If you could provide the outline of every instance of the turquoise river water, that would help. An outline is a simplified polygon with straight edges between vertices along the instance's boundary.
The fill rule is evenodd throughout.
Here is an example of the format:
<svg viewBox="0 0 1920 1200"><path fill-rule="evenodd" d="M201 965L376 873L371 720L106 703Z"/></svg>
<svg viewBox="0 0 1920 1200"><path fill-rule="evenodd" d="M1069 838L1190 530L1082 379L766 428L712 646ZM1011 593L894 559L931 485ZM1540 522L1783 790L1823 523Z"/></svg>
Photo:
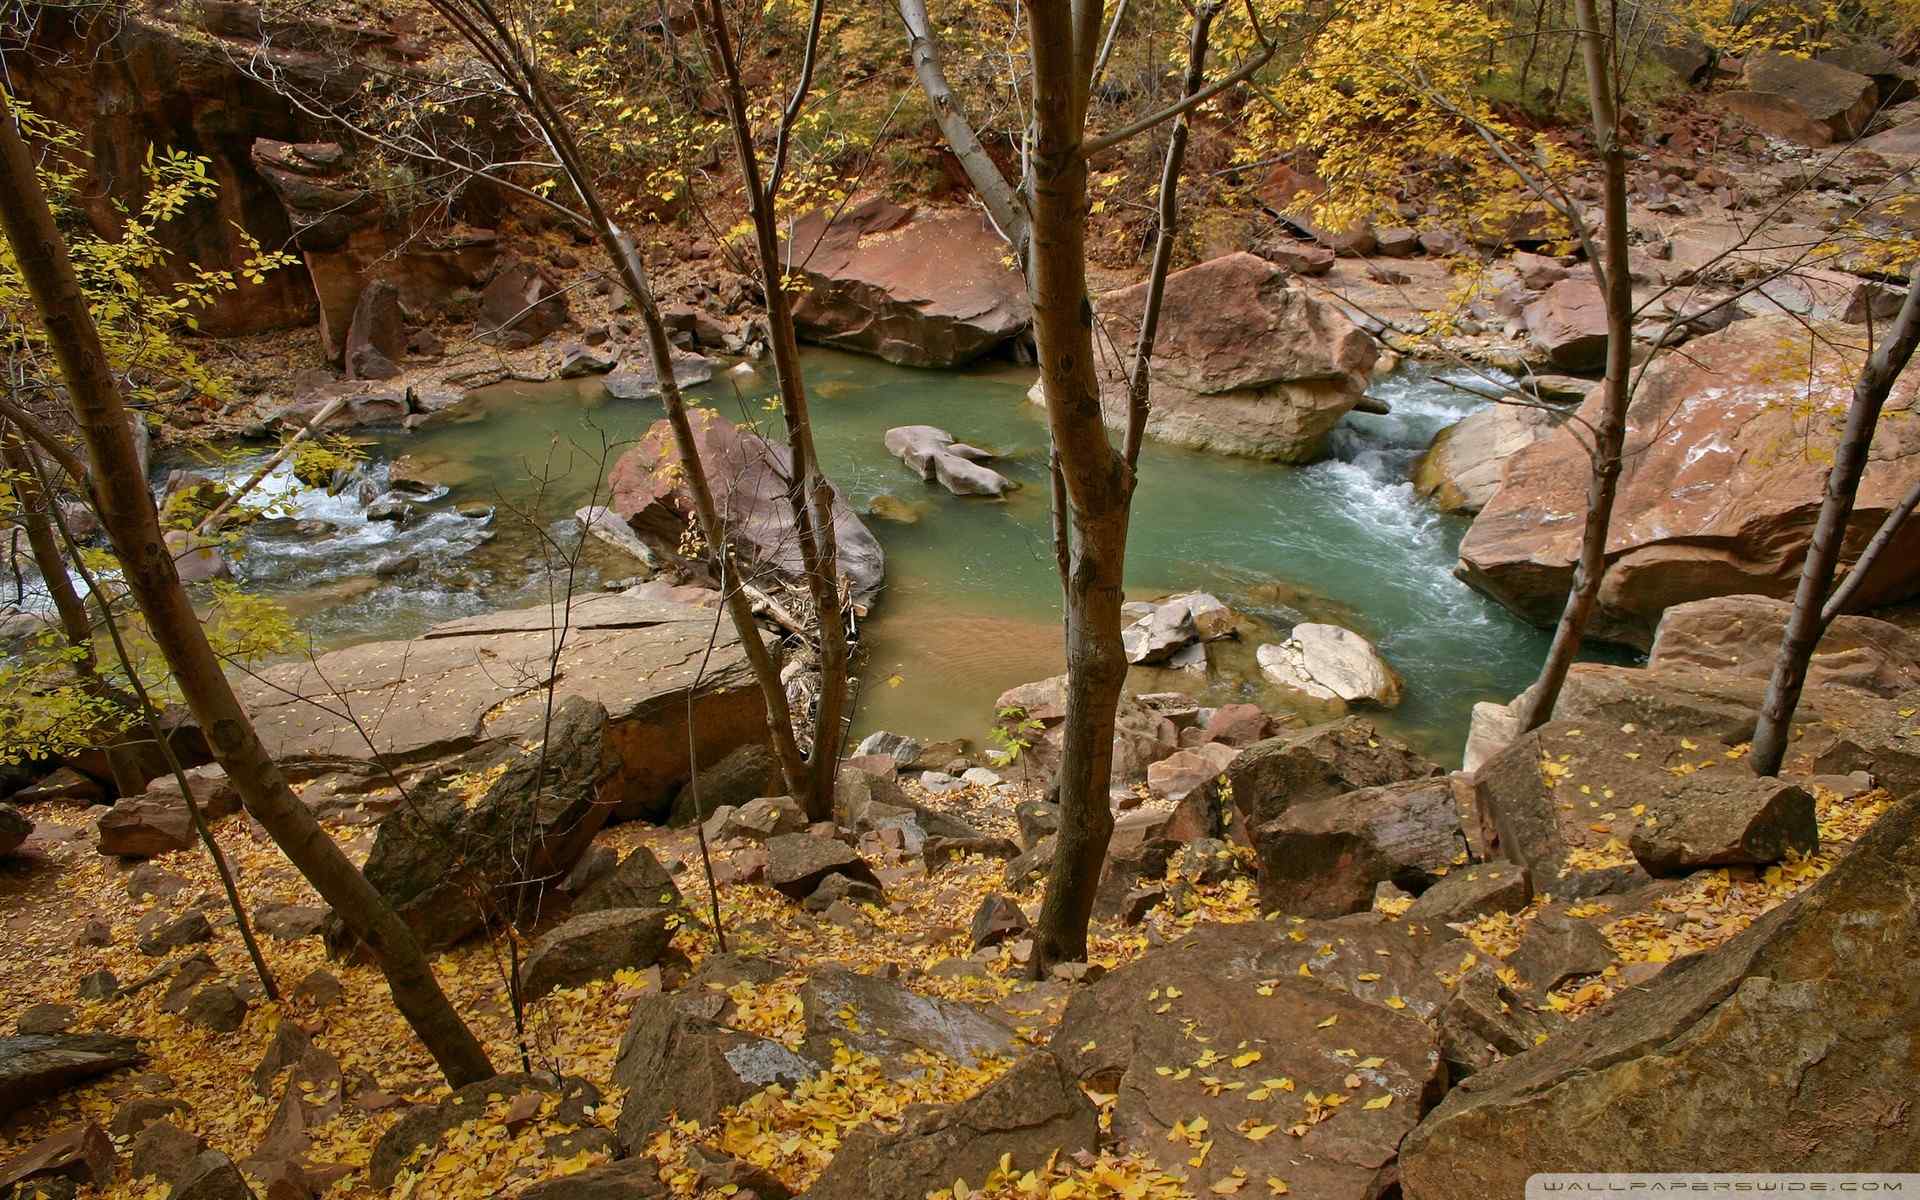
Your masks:
<svg viewBox="0 0 1920 1200"><path fill-rule="evenodd" d="M1444 761L1457 761L1472 703L1513 696L1537 670L1546 637L1454 580L1450 572L1466 521L1439 514L1412 495L1407 469L1434 434L1478 403L1415 367L1378 382L1372 390L1392 406L1391 416L1350 415L1335 432L1328 461L1290 468L1148 444L1128 548L1128 594L1140 598L1198 588L1210 591L1266 627L1236 648L1216 643L1216 670L1208 680L1167 670L1136 670L1135 690L1188 690L1215 702L1244 697L1279 708L1288 702L1259 681L1252 648L1302 619L1334 620L1369 636L1407 681L1405 702L1379 722ZM1033 372L1004 365L949 373L913 370L819 349L805 358L822 462L858 510L887 492L919 511L913 525L868 518L888 555L886 593L863 629L868 656L856 733L889 727L925 737L981 736L1002 689L1061 671L1059 592L1049 553L1044 421L1024 396ZM360 504L303 488L282 472L270 482L290 512L336 525L328 537L294 534L283 524L249 537L237 572L256 589L285 598L321 646L412 635L446 617L545 600L549 589L539 531L570 540L573 510L591 500L611 459L662 414L658 403L615 401L593 381L495 387L474 397L444 424L374 436L368 474L378 486L391 457L406 453L436 466L449 491L418 505L422 517L404 529L366 520ZM881 446L885 428L916 423L934 424L1004 455L997 468L1025 485L1004 501L953 497L913 476ZM770 375L722 375L694 393L729 416L778 423L765 409ZM579 584L589 587L636 570L630 561L595 547ZM497 505L491 540L453 508L473 500ZM373 578L375 564L405 553L421 560L418 572L391 580Z"/></svg>

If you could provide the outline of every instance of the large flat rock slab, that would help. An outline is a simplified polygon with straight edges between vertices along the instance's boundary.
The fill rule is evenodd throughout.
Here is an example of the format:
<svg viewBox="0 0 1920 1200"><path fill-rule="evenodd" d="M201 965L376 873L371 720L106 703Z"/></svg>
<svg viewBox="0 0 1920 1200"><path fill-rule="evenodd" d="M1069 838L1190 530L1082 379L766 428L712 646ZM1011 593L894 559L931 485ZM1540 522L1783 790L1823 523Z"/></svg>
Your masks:
<svg viewBox="0 0 1920 1200"><path fill-rule="evenodd" d="M715 627L713 610L616 594L577 598L568 614L542 607L480 615L437 624L419 639L362 644L234 680L269 752L279 759L378 759L395 766L423 762L504 739L527 743L540 738L546 713L545 684L553 676L559 697L579 696L605 706L610 718L609 736L619 760L615 792L643 810L688 775L687 723L690 690L701 765L709 765L740 744L765 737L764 704L731 625L721 621L711 657L702 661ZM556 669L552 657L555 640L562 641ZM365 732L346 718L349 709Z"/></svg>

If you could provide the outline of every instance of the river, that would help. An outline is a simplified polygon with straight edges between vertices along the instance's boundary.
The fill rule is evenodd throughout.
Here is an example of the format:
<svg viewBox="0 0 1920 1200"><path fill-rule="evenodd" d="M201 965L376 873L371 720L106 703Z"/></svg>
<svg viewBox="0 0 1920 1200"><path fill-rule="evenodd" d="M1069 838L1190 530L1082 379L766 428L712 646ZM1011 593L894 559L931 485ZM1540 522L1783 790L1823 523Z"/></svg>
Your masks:
<svg viewBox="0 0 1920 1200"><path fill-rule="evenodd" d="M1351 414L1334 433L1330 459L1304 468L1272 465L1148 444L1143 453L1128 553L1127 590L1134 599L1202 588L1263 623L1267 631L1237 647L1215 643L1216 671L1208 681L1173 671L1135 669L1134 690L1190 690L1212 702L1243 698L1284 709L1286 697L1261 683L1252 662L1254 640L1277 640L1298 619L1333 620L1367 635L1406 680L1406 701L1378 721L1442 761L1457 761L1473 702L1513 696L1536 672L1547 639L1450 576L1465 520L1439 514L1413 496L1407 469L1435 432L1481 403L1413 366L1375 384L1392 415ZM808 350L806 364L821 461L858 510L887 492L918 510L915 524L868 519L887 551L887 591L863 630L868 655L855 734L888 727L926 737L981 736L1002 689L1061 671L1058 585L1048 544L1044 421L1024 397L1033 372L1004 365L949 372L918 371L836 351ZM446 420L416 432L370 432L368 475L383 487L387 461L403 453L438 466L449 490L416 506L418 518L405 528L367 520L359 502L300 487L283 469L265 486L286 512L335 524L330 535L292 532L283 521L249 535L236 572L253 589L285 599L320 647L415 634L450 616L544 601L553 591L547 564L573 539L570 514L601 487L602 468L662 414L657 402L613 401L597 380L502 385L477 394ZM1004 501L953 497L913 476L881 446L885 428L922 422L1003 454L997 469L1025 485ZM779 424L766 405L770 374L724 375L690 393L733 419ZM637 568L595 546L574 584L592 588ZM373 579L375 565L411 554L420 569L396 578ZM496 506L490 524L453 511L472 501ZM244 459L219 475L249 471Z"/></svg>

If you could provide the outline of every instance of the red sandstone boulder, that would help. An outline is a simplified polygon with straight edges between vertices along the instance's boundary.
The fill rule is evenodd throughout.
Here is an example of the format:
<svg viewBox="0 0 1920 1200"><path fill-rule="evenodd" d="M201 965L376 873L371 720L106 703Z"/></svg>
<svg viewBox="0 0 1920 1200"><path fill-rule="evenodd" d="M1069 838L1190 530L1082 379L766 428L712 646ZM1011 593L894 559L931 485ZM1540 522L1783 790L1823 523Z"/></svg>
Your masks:
<svg viewBox="0 0 1920 1200"><path fill-rule="evenodd" d="M749 563L796 580L802 575L802 561L787 499L789 461L787 449L740 427L704 408L693 416L695 436L717 508L728 515L735 550ZM618 460L609 478L612 510L663 557L675 561L693 509L672 430L664 418ZM835 489L834 528L841 570L857 604L870 605L877 597L884 578L884 553L876 539Z"/></svg>
<svg viewBox="0 0 1920 1200"><path fill-rule="evenodd" d="M1597 370L1604 365L1608 339L1604 299L1598 287L1590 278L1568 278L1552 284L1540 298L1527 305L1524 316L1532 346L1554 369L1577 371Z"/></svg>
<svg viewBox="0 0 1920 1200"><path fill-rule="evenodd" d="M1335 309L1288 285L1287 271L1244 251L1204 262L1169 275L1151 366L1149 435L1168 443L1283 462L1308 462L1323 456L1328 431L1360 403L1378 352L1371 338ZM1101 295L1097 306L1106 335L1095 339L1103 412L1110 427L1125 428L1128 373L1147 290L1142 284Z"/></svg>
<svg viewBox="0 0 1920 1200"><path fill-rule="evenodd" d="M1610 562L1589 634L1646 647L1663 610L1690 600L1733 594L1790 595L1823 494L1825 476L1858 363L1834 347L1857 344L1857 331L1831 325L1810 351L1808 334L1794 318L1760 318L1690 342L1685 355L1665 355L1649 369L1629 411L1626 457L1607 546ZM1532 622L1548 626L1559 616L1577 559L1590 462L1572 422L1512 457L1503 484L1461 543L1457 576ZM1920 380L1907 379L1896 388L1878 433L1842 552L1843 565L1851 562L1920 469L1920 427L1911 419ZM1920 529L1909 525L1861 590L1862 608L1901 599L1920 589ZM1596 418L1597 394L1580 411L1590 421Z"/></svg>
<svg viewBox="0 0 1920 1200"><path fill-rule="evenodd" d="M927 367L956 366L985 355L1025 331L1032 319L1024 282L1012 259L1012 250L984 216L972 210L907 209L883 199L872 199L844 211L829 223L829 213L813 212L796 222L786 250L799 281L792 310L800 338L871 354L895 363Z"/></svg>
<svg viewBox="0 0 1920 1200"><path fill-rule="evenodd" d="M1871 78L1832 63L1780 54L1755 54L1747 60L1744 79L1746 90L1724 94L1721 102L1768 134L1816 147L1852 140L1861 134L1878 107L1879 89Z"/></svg>

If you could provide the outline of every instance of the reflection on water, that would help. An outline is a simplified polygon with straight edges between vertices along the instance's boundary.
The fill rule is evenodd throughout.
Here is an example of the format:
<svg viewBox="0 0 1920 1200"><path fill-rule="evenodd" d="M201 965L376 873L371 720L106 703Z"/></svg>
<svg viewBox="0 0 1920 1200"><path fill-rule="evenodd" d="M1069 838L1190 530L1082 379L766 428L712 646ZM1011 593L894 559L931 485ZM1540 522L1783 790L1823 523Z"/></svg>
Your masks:
<svg viewBox="0 0 1920 1200"><path fill-rule="evenodd" d="M1129 594L1141 598L1200 587L1272 626L1276 638L1302 616L1346 623L1374 640L1408 681L1406 703L1381 722L1445 759L1457 756L1473 701L1512 696L1535 672L1546 641L1449 575L1465 524L1414 501L1407 468L1438 430L1477 403L1416 370L1375 386L1394 409L1390 416L1351 415L1335 432L1330 461L1298 469L1147 445L1127 559ZM916 524L870 521L888 552L887 593L864 629L869 656L857 731L891 727L930 737L981 735L999 691L1062 670L1058 591L1048 540L1044 422L1024 397L1032 372L1005 367L959 372L915 371L833 351L810 351L806 358L822 461L858 509L887 492L919 512ZM552 586L545 564L572 539L570 512L593 499L611 462L661 414L657 403L612 401L595 380L492 388L452 421L411 434L380 433L371 448L375 486L384 486L384 462L399 453L464 465L443 497L420 503L405 529L366 520L361 505L278 481L301 516L336 523L333 536L289 534L255 536L240 570L255 587L298 601L304 625L325 645L412 634L448 616L545 600ZM995 467L1025 486L1004 500L958 499L910 475L880 444L888 426L929 423L1006 456ZM778 421L763 408L770 377L724 376L698 393L730 418ZM595 546L578 580L584 588L634 572L631 562ZM1277 707L1282 702L1259 684L1217 682L1203 692L1213 702L1242 695ZM1136 671L1135 689L1193 688L1192 677L1169 671ZM376 569L409 554L420 561L413 574L381 579ZM479 501L497 506L490 524L457 514L455 507ZM1217 651L1253 670L1251 645Z"/></svg>

